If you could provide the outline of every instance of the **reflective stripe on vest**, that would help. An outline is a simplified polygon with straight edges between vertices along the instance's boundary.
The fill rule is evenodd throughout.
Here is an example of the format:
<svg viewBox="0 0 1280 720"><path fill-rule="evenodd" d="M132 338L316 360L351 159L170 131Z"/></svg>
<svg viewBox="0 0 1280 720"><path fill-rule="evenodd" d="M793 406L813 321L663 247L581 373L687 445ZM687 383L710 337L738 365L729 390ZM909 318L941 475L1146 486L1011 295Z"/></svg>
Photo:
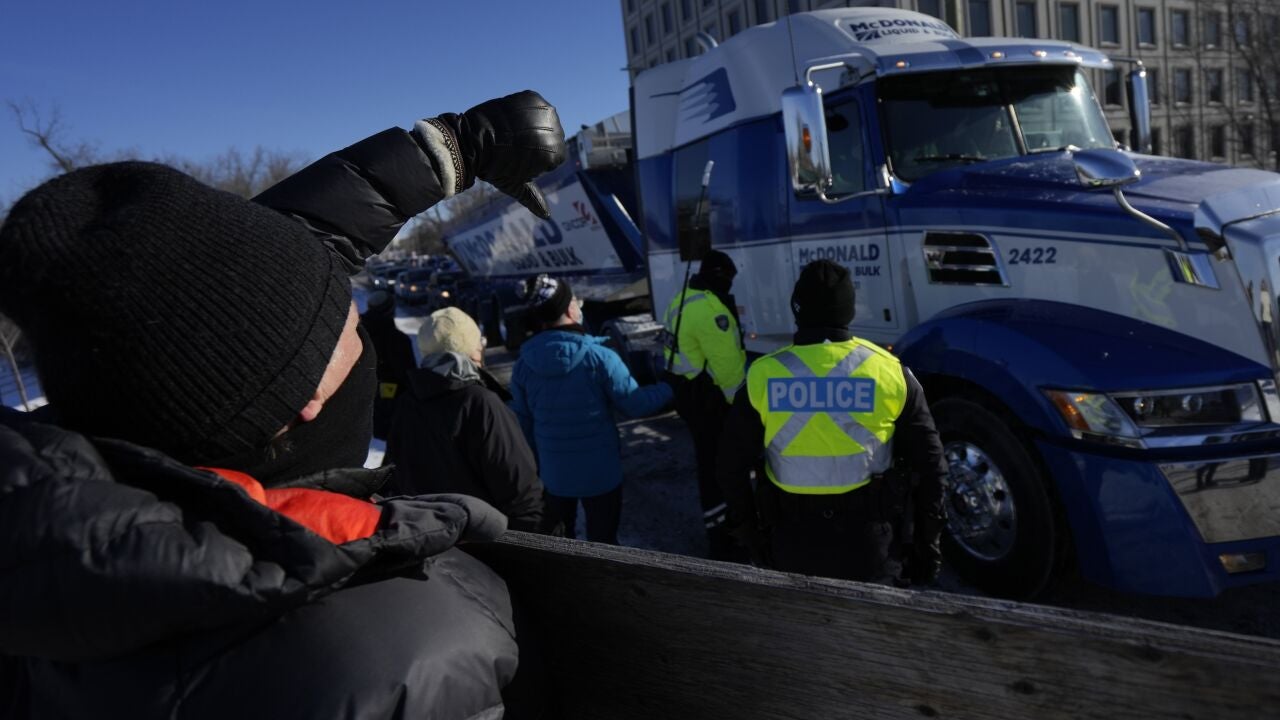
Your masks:
<svg viewBox="0 0 1280 720"><path fill-rule="evenodd" d="M825 374L818 375L798 356L788 349L771 357L791 373L791 378L769 378L765 385L770 406L785 400L795 409L767 410L770 414L790 412L790 416L770 439L766 448L767 476L783 490L804 494L827 494L847 492L866 485L874 475L888 470L892 461L892 436L884 443L868 428L855 419L851 412L871 413L875 411L875 380L869 377L850 377L865 362L877 357L876 352L866 346L857 346ZM816 415L825 415L845 435L863 449L859 453L823 456L807 455L787 455L787 450ZM831 383L813 382L806 385L787 383L789 379L848 381ZM809 397L819 395L820 389L827 389L825 398ZM791 396L799 388L801 399Z"/></svg>
<svg viewBox="0 0 1280 720"><path fill-rule="evenodd" d="M673 302L668 308L664 321L667 331L667 340L666 354L669 358L674 348L678 348L678 338L676 338L676 329L673 323L673 314L677 320L686 306L706 299L706 294L702 292L685 296L678 306ZM682 351L677 349L675 353L675 359L671 366L671 371L677 374L683 375L691 379L704 369L700 367L695 367Z"/></svg>

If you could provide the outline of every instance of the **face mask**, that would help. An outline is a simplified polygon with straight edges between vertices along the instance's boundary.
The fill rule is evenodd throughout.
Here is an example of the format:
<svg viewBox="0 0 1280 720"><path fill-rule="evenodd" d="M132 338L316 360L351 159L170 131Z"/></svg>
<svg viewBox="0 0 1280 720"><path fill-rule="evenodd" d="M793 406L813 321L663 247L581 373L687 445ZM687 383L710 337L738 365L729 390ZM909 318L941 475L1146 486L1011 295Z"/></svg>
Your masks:
<svg viewBox="0 0 1280 720"><path fill-rule="evenodd" d="M363 326L358 326L357 331L362 343L362 353L341 386L326 402L321 411L312 422L300 423L276 438L265 448L235 459L209 465L244 471L267 487L295 478L330 469L362 467L368 454L368 447L372 434L372 414L377 388L376 357L371 340Z"/></svg>

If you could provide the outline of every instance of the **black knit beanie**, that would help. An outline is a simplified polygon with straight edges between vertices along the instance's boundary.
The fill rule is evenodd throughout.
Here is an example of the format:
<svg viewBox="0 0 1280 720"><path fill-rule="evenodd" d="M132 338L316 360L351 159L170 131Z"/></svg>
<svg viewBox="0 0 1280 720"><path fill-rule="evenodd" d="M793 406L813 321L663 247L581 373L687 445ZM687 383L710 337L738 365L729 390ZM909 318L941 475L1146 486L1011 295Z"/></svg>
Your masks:
<svg viewBox="0 0 1280 720"><path fill-rule="evenodd" d="M13 319L32 341L41 382L61 423L87 434L119 438L156 448L188 463L209 462L262 446L297 415L316 390L346 321L352 290L341 263L300 224L268 208L204 185L173 168L151 163L127 162L87 167L50 180L28 193L14 206L0 232L0 311Z"/></svg>
<svg viewBox="0 0 1280 720"><path fill-rule="evenodd" d="M540 274L525 281L525 297L530 309L530 317L541 326L548 326L553 324L568 311L573 295L572 289L565 280Z"/></svg>
<svg viewBox="0 0 1280 720"><path fill-rule="evenodd" d="M847 328L855 316L855 293L848 269L832 261L823 259L812 262L804 267L795 285L791 300L791 305L797 327L804 328Z"/></svg>
<svg viewBox="0 0 1280 720"><path fill-rule="evenodd" d="M697 275L704 278L722 278L731 279L737 275L737 267L731 258L724 252L717 250L711 250L702 258Z"/></svg>

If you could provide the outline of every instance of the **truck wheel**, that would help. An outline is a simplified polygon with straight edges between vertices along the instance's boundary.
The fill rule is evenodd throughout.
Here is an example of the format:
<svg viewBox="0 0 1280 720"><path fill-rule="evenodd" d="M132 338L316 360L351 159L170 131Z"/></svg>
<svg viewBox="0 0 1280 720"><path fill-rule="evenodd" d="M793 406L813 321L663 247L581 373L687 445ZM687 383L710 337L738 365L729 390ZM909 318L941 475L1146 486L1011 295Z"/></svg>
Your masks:
<svg viewBox="0 0 1280 720"><path fill-rule="evenodd" d="M991 594L1010 598L1031 598L1046 587L1055 565L1060 540L1046 478L1030 452L1001 417L971 400L952 398L936 402L931 408L950 470L944 489L946 524L942 545L946 559L966 581Z"/></svg>

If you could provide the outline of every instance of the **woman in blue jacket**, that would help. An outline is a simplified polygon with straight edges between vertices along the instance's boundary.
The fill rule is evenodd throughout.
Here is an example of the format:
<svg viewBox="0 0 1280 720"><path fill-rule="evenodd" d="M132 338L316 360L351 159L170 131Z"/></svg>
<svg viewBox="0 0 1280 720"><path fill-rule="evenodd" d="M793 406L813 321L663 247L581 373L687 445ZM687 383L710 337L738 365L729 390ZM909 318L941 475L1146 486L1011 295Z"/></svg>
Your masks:
<svg viewBox="0 0 1280 720"><path fill-rule="evenodd" d="M540 330L523 344L511 378L512 406L537 457L550 506L564 522L567 536L573 538L578 502L584 506L587 540L616 544L620 517L622 473L618 432L612 410L633 418L654 414L672 401L672 388L665 383L640 387L616 353L605 346L605 338L591 336L583 329L581 308L567 282L540 274L525 284L531 319Z"/></svg>

